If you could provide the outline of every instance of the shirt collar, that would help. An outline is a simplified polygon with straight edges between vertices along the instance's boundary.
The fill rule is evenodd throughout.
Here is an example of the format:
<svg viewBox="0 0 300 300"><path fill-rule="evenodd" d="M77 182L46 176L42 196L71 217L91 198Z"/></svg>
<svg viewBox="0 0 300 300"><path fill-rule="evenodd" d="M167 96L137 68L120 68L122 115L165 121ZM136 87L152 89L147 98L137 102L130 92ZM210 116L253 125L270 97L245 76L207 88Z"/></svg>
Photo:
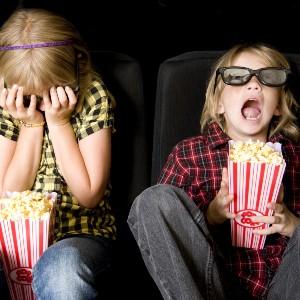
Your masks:
<svg viewBox="0 0 300 300"><path fill-rule="evenodd" d="M229 140L230 140L229 136L226 134L216 122L213 122L208 125L206 135L208 142L209 143L211 148L216 148L220 146L227 145Z"/></svg>
<svg viewBox="0 0 300 300"><path fill-rule="evenodd" d="M269 140L269 141L273 143L277 142L281 142L290 141L289 139L280 133L276 133L270 137Z"/></svg>

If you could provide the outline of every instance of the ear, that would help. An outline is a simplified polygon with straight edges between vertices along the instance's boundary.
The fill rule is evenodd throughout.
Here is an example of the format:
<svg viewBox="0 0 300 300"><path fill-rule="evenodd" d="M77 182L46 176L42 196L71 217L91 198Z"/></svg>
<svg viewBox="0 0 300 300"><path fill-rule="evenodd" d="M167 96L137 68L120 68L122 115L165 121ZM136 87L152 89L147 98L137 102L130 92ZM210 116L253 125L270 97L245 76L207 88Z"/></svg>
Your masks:
<svg viewBox="0 0 300 300"><path fill-rule="evenodd" d="M225 112L224 106L221 99L220 101L219 99L219 102L217 108L217 113L220 114L224 114Z"/></svg>

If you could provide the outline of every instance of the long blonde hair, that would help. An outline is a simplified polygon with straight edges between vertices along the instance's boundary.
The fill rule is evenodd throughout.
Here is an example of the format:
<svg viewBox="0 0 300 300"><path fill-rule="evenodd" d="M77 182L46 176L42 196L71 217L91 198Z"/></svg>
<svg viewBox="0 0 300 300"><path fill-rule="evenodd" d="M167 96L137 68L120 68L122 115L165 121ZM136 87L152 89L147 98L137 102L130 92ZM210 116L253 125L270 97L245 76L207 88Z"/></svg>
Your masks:
<svg viewBox="0 0 300 300"><path fill-rule="evenodd" d="M74 26L63 17L42 9L19 9L14 12L1 28L0 33L0 46L23 45L71 40L71 44L61 46L11 50L5 51L0 51L0 78L4 79L8 86L16 83L24 88L24 94L39 94L44 90L48 90L53 86L64 86L68 85L74 89L77 81L76 70L78 63L80 89L77 109L80 109L85 92L94 77L100 79L100 77L92 68L89 52L80 35Z"/></svg>
<svg viewBox="0 0 300 300"><path fill-rule="evenodd" d="M274 49L261 44L256 44L254 45L236 45L219 58L214 67L210 78L206 92L206 98L200 121L201 131L203 132L206 126L211 122L217 122L225 132L225 121L223 115L218 114L218 108L220 97L225 85L219 75L216 86L215 88L216 70L220 67L224 67L231 66L235 58L243 52L248 52L256 54L263 59L267 66L274 67L278 67L291 68L286 58L281 53ZM296 101L292 93L287 84L287 86L281 88L280 106L281 116L274 118L270 124L269 137L280 131L285 135L295 140L299 139L300 132L295 122L296 118L292 111L296 107L298 106Z"/></svg>

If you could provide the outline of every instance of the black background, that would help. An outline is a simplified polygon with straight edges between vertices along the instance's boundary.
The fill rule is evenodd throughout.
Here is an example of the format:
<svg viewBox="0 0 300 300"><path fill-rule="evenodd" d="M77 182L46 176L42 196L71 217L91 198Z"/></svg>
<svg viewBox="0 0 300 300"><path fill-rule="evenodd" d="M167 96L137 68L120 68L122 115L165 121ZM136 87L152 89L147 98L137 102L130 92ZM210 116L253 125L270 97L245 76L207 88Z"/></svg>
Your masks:
<svg viewBox="0 0 300 300"><path fill-rule="evenodd" d="M295 1L257 1L243 0L236 2L225 0L219 2L211 0L122 0L30 0L17 1L11 0L0 0L0 26L17 7L31 7L44 8L59 13L71 21L78 29L91 50L106 50L124 53L136 59L141 65L144 82L147 115L149 145L151 146L157 74L160 64L166 59L189 51L202 50L225 50L237 43L246 42L263 42L271 45L285 53L300 53L300 4ZM148 296L144 295L143 299L158 299L147 290ZM132 255L138 256L136 248ZM135 299L133 294L130 299ZM149 280L149 284L154 284Z"/></svg>
<svg viewBox="0 0 300 300"><path fill-rule="evenodd" d="M140 62L144 76L145 90L148 106L147 111L151 117L155 99L155 90L158 67L163 60L187 51L200 50L225 50L237 43L244 42L263 42L271 45L283 52L300 53L300 27L299 23L300 11L300 4L295 1L281 1L277 3L265 1L253 1L171 0L98 0L73 1L69 0L25 0L21 1L5 0L0 0L0 26L17 7L38 7L51 10L64 16L72 22L78 28L91 50L110 50L124 53L131 56Z"/></svg>
<svg viewBox="0 0 300 300"><path fill-rule="evenodd" d="M21 1L1 0L0 19L0 26L17 6L30 7L39 7L48 9L63 15L75 24L92 49L116 50L135 56L143 61L157 62L167 57L186 51L195 50L226 49L236 43L244 41L261 41L270 43L284 51L293 52L300 52L300 44L297 35L299 28L300 4L295 1L282 1L278 3L262 1L243 1L235 2L231 1L171 0L87 0L83 1L59 0L25 0Z"/></svg>

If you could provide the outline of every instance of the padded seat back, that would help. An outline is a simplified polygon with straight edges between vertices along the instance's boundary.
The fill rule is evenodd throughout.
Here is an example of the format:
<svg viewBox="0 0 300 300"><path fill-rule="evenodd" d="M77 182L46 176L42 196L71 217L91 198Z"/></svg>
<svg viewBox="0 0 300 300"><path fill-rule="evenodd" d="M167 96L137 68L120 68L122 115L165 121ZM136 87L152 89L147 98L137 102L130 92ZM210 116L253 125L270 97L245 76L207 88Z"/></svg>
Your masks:
<svg viewBox="0 0 300 300"><path fill-rule="evenodd" d="M97 71L101 74L104 82L116 100L115 117L115 125L116 131L113 135L112 142L112 167L111 176L113 191L113 201L117 210L124 211L124 217L134 198L144 189L149 185L150 179L150 173L148 159L148 151L146 139L145 108L142 73L139 63L133 58L121 53L105 51L96 51L91 53L93 62Z"/></svg>
<svg viewBox="0 0 300 300"><path fill-rule="evenodd" d="M122 53L98 51L92 53L92 60L96 69L102 77L105 84L116 99L115 118L115 125L116 131L113 135L112 142L112 164L111 171L112 193L112 206L116 216L117 232L117 239L114 245L112 267L109 273L99 278L99 291L101 299L119 299L121 292L124 299L161 299L157 288L149 275L143 262L137 245L127 225L127 218L132 202L137 195L150 185L150 161L146 130L145 105L141 67L137 60Z"/></svg>

